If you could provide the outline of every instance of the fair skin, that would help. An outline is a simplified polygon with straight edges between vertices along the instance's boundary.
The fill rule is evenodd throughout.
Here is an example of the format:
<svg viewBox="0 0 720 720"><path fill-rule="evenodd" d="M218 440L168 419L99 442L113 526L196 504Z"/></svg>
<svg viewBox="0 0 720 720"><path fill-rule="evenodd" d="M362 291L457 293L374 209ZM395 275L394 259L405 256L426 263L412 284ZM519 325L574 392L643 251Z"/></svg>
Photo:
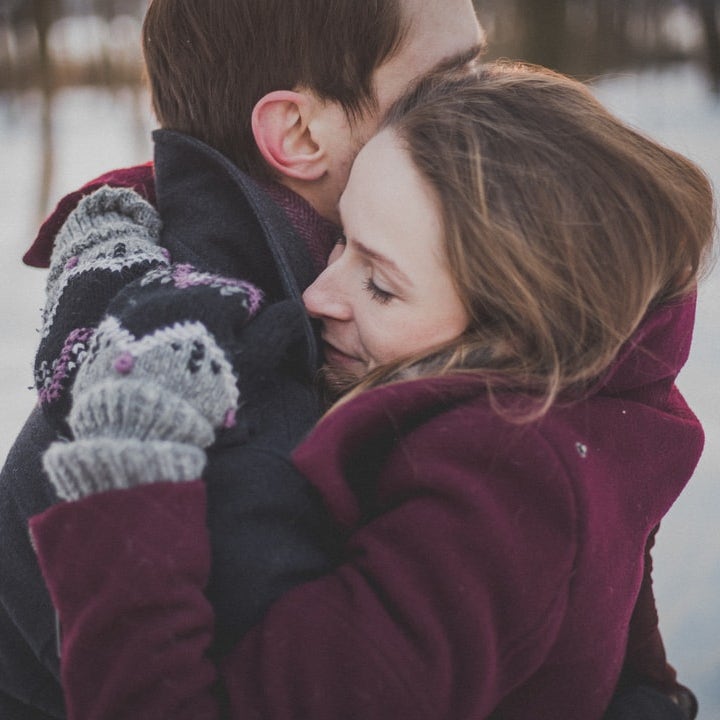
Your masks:
<svg viewBox="0 0 720 720"><path fill-rule="evenodd" d="M467 329L469 317L455 287L445 255L442 222L437 197L392 131L384 130L372 139L358 154L339 205L345 236L332 253L328 267L304 293L303 299L310 315L322 321L322 337L325 360L331 367L358 378L380 365L424 352L458 337Z"/></svg>
<svg viewBox="0 0 720 720"><path fill-rule="evenodd" d="M360 149L376 131L380 120L391 105L414 81L440 64L465 59L467 55L478 51L483 37L471 0L402 0L403 14L408 26L407 35L399 50L376 70L373 81L377 103L375 107L352 121L338 103L324 101L305 88L275 91L265 96L257 103L252 116L253 133L259 149L268 165L274 170L279 181L308 201L322 216L337 223L339 219L337 205L339 197L347 182L352 162Z"/></svg>

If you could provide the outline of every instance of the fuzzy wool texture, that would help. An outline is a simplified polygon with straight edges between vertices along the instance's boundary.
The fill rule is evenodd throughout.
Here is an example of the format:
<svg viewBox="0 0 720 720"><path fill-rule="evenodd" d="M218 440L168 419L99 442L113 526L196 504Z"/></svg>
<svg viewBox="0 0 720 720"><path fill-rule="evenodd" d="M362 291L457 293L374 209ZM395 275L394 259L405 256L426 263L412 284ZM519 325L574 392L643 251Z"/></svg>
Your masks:
<svg viewBox="0 0 720 720"><path fill-rule="evenodd" d="M104 187L82 199L61 229L51 262L41 344L36 364L37 384L41 405L72 440L55 442L44 455L43 466L60 498L72 500L113 488L125 488L161 480L174 482L198 479L207 461L203 449L214 442L216 431L233 426L240 397L232 360L236 335L262 306L263 293L250 283L197 270L188 264L170 264L170 254L157 244L161 225L157 211L133 190ZM92 293L102 287L102 298ZM98 313L106 313L97 325Z"/></svg>

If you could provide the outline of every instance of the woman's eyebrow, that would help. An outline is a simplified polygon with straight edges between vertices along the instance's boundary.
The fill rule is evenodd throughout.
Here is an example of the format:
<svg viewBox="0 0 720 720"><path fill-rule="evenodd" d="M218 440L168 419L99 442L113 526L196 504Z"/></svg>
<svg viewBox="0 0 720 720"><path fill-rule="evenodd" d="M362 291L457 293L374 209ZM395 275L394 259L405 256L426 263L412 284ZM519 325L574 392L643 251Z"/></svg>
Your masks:
<svg viewBox="0 0 720 720"><path fill-rule="evenodd" d="M386 267L396 278L400 283L411 288L412 284L410 279L400 268L395 261L385 255L370 248L355 239L349 239L360 254Z"/></svg>

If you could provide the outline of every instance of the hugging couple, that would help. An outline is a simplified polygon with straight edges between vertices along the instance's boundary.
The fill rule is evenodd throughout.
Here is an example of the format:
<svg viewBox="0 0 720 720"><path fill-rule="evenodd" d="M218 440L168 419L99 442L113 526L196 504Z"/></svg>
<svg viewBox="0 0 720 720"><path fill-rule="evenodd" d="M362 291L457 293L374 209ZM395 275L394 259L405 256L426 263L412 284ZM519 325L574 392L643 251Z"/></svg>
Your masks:
<svg viewBox="0 0 720 720"><path fill-rule="evenodd" d="M665 658L651 585L651 549L658 525L690 477L702 450L702 429L673 383L689 352L697 280L710 250L714 221L712 192L704 175L688 160L627 128L577 82L547 70L514 63L481 63L482 33L470 0L206 0L152 0L143 27L143 47L158 129L153 164L110 172L61 200L24 259L50 269L35 374L39 402L9 454L0 483L0 705L5 719L207 718L328 719L679 720L696 716L696 703Z"/></svg>

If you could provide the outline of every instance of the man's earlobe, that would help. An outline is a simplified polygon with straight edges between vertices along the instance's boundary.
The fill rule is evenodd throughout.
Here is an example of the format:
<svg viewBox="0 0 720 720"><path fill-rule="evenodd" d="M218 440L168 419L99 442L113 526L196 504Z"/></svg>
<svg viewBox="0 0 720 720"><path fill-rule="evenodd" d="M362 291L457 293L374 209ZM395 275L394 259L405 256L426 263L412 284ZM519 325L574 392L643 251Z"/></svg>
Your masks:
<svg viewBox="0 0 720 720"><path fill-rule="evenodd" d="M270 167L282 176L308 181L319 180L327 171L325 152L313 137L311 129L312 101L307 95L293 91L274 91L262 97L254 107L252 115L252 130L259 151Z"/></svg>

